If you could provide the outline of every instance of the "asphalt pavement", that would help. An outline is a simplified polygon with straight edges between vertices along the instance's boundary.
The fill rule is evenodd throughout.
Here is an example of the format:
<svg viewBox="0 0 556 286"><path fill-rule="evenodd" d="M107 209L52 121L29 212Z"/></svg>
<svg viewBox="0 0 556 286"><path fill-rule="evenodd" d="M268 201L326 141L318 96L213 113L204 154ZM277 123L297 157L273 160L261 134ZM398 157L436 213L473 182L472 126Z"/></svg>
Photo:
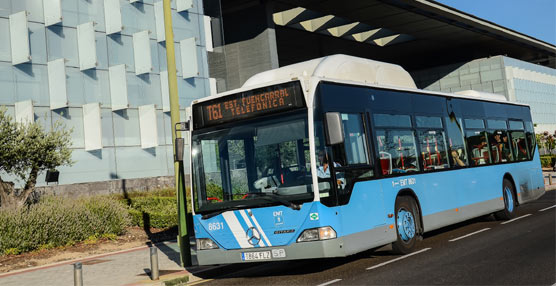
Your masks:
<svg viewBox="0 0 556 286"><path fill-rule="evenodd" d="M491 216L482 217L428 233L415 252L405 256L391 254L388 250L369 251L345 258L306 260L260 264L255 266L245 265L243 269L237 269L235 273L211 277L207 276L205 280L197 282L209 285L393 285L555 285L556 279L556 191L550 191L536 201L520 206L517 211L516 219L509 221L497 221Z"/></svg>

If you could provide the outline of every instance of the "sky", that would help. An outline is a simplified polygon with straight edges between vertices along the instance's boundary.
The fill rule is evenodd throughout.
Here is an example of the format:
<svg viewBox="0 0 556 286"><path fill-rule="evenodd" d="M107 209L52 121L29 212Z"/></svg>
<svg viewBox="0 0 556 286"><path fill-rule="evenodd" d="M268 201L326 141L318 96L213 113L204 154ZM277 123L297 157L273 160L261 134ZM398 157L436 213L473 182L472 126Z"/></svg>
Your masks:
<svg viewBox="0 0 556 286"><path fill-rule="evenodd" d="M556 46L556 0L436 0L436 1L472 15L538 39L549 43Z"/></svg>

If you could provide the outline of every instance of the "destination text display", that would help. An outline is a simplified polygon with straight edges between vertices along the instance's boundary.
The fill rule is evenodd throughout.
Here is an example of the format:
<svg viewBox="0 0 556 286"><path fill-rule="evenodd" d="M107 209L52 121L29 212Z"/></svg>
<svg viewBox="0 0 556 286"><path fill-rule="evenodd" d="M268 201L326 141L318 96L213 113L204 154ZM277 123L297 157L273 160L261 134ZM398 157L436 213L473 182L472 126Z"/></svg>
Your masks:
<svg viewBox="0 0 556 286"><path fill-rule="evenodd" d="M229 122L236 120L245 119L281 111L296 109L304 106L302 91L298 82L283 84L227 96L210 101L201 103L193 106L194 126L196 129Z"/></svg>

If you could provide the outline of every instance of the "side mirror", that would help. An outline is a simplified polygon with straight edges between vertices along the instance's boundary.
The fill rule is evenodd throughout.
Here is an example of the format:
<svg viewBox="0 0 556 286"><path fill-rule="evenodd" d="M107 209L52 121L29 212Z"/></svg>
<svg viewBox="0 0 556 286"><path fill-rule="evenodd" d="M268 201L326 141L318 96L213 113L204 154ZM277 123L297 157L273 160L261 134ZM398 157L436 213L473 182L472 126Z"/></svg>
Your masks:
<svg viewBox="0 0 556 286"><path fill-rule="evenodd" d="M184 151L184 138L176 138L175 141L175 160L178 161L183 161Z"/></svg>
<svg viewBox="0 0 556 286"><path fill-rule="evenodd" d="M339 144L344 142L344 135L343 128L341 120L340 113L336 112L329 112L325 113L326 135L326 141L327 145L334 145Z"/></svg>

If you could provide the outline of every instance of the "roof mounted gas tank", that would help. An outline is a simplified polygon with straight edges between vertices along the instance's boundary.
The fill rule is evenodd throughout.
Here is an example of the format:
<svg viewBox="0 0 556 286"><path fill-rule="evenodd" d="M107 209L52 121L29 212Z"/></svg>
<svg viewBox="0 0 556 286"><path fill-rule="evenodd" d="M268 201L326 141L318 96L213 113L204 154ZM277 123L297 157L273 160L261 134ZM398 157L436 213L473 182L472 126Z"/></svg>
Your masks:
<svg viewBox="0 0 556 286"><path fill-rule="evenodd" d="M315 77L324 79L348 81L370 84L402 88L416 89L416 85L408 72L404 70L401 66L372 60L340 54L337 54L286 66L276 69L259 73L248 79L243 85L243 87L254 86L264 84L265 82L282 81L294 78L298 78Z"/></svg>
<svg viewBox="0 0 556 286"><path fill-rule="evenodd" d="M466 96L471 98L480 99L499 101L507 101L506 97L504 95L485 92L472 90L466 90L462 91L454 92L456 94Z"/></svg>

